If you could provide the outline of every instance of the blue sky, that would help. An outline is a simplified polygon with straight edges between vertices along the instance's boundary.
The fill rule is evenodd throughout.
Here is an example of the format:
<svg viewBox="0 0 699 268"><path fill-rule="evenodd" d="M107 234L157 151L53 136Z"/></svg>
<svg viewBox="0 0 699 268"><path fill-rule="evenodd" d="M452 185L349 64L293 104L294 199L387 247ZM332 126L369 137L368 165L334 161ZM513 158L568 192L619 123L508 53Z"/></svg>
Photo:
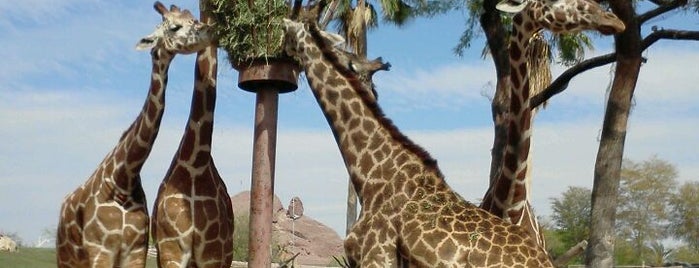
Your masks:
<svg viewBox="0 0 699 268"><path fill-rule="evenodd" d="M148 87L150 68L150 54L133 49L137 40L151 32L160 19L148 1L58 0L0 1L0 125L0 139L6 142L0 144L0 231L18 233L28 245L37 240L44 228L55 228L62 198L86 180L140 110ZM476 40L462 59L454 56L452 51L464 26L465 15L455 12L430 20L418 19L401 28L383 25L369 35L369 57L381 56L392 64L392 71L378 73L375 77L380 103L386 113L404 133L428 150L437 160L450 185L468 200L478 204L487 186L492 130L489 100L485 96L492 95L495 75L491 60L480 58L483 40ZM699 180L696 150L699 146L699 89L696 68L699 57L699 44L694 42L661 41L644 54L649 60L642 68L627 136L626 157L642 161L655 154L677 166L681 181ZM574 79L566 92L554 98L535 120L532 202L539 215L550 215L550 198L557 197L570 186L592 187L592 174L605 103L605 95L613 70L607 65ZM293 196L301 196L308 214L344 234L347 177L341 158L326 122L303 77L297 91L280 96L276 183L275 190L285 206ZM254 95L236 88L237 73L227 64L224 53L220 51L219 82L213 150L214 158L231 194L250 189ZM159 184L178 145L188 114L192 88L194 55L176 57L170 69L166 110L154 149L142 172L143 184L149 202L153 202ZM678 12L653 21L651 25L696 29L699 24L695 17L684 17ZM612 37L595 38L598 47L587 56L609 53L612 45ZM196 10L197 0L165 2ZM554 75L563 71L562 67L554 66Z"/></svg>

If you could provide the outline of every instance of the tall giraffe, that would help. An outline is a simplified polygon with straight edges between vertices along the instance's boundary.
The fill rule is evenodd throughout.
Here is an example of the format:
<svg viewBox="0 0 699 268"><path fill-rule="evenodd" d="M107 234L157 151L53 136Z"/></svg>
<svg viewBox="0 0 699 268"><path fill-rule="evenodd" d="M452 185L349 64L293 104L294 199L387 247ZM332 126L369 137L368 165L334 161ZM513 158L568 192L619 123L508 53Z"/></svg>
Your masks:
<svg viewBox="0 0 699 268"><path fill-rule="evenodd" d="M362 209L360 216L345 242L345 249L350 265L365 267L481 267L489 266L506 267L553 267L547 255L521 227L510 224L467 202L447 185L434 159L425 151L402 134L383 114L376 101L375 95L350 64L343 64L342 53L327 36L332 34L322 32L313 19L299 22L284 20L286 53L297 58L305 70L308 83L332 130L352 182L357 191Z"/></svg>
<svg viewBox="0 0 699 268"><path fill-rule="evenodd" d="M498 10L515 14L510 40L509 53L511 73L510 103L507 118L507 126L508 132L501 169L485 194L481 207L511 223L524 226L543 245L543 239L529 202L530 171L528 165L530 156L532 112L530 105L530 88L527 61L527 54L530 38L537 32L544 29L557 33L570 33L585 30L595 30L605 35L619 33L625 29L624 23L612 13L604 10L598 3L588 0L504 0L497 5Z"/></svg>
<svg viewBox="0 0 699 268"><path fill-rule="evenodd" d="M229 267L233 259L233 246L234 216L228 191L215 166L211 153L216 96L217 46L213 44L198 52L195 67L195 81L190 114L181 142L168 171L159 189L153 212L152 229L156 243L159 267ZM204 23L210 23L209 17L201 17Z"/></svg>
<svg viewBox="0 0 699 268"><path fill-rule="evenodd" d="M148 239L148 217L145 194L141 185L140 171L150 152L159 130L165 103L165 94L169 65L176 54L190 54L202 48L210 42L208 27L194 19L189 11L172 6L169 11L161 2L155 2L154 8L164 18L153 33L141 39L137 45L137 49L146 49L151 47L152 67L151 81L147 97L140 113L135 120L123 134L116 146L106 156L88 180L63 200L57 231L57 267L145 267Z"/></svg>

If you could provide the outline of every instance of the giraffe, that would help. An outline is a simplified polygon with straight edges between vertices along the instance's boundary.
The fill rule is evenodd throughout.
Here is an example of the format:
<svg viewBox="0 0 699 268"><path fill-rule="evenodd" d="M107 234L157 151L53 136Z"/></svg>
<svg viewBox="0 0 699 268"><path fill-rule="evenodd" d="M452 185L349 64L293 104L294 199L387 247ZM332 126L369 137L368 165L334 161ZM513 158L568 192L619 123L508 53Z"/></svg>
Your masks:
<svg viewBox="0 0 699 268"><path fill-rule="evenodd" d="M522 228L505 222L501 219L467 202L448 186L434 159L425 151L402 134L382 112L373 92L349 64L344 64L343 54L327 36L332 34L322 32L314 20L293 21L285 19L283 25L285 32L285 50L287 54L298 59L305 71L309 85L330 126L352 182L357 191L362 210L359 218L344 243L349 265L357 267L553 267L548 256Z"/></svg>
<svg viewBox="0 0 699 268"><path fill-rule="evenodd" d="M165 106L165 91L167 84L167 72L175 54L190 54L200 49L210 39L205 25L194 20L188 10L182 11L174 5L168 10L161 2L155 2L153 8L164 18L153 33L141 39L135 47L140 50L151 48L152 69L150 86L143 108L135 120L122 135L117 144L105 157L87 181L66 197L62 203L56 238L56 255L58 267L145 267L148 242L148 215L145 196L141 183L140 171L150 152L157 135Z"/></svg>
<svg viewBox="0 0 699 268"><path fill-rule="evenodd" d="M152 230L156 244L159 267L229 267L233 259L233 246L234 216L228 191L215 166L211 153L216 95L217 51L215 43L198 52L195 67L195 81L190 114L179 147L159 188L153 211ZM204 23L210 23L209 17L201 17Z"/></svg>
<svg viewBox="0 0 699 268"><path fill-rule="evenodd" d="M150 87L143 108L135 120L120 138L116 146L109 152L86 182L64 198L60 213L56 242L58 267L145 267L149 233L148 228L149 219L146 204L146 199L141 183L140 171L150 152L157 135L163 114L169 65L176 54L190 54L202 48L204 44L209 43L208 27L194 19L187 10L182 11L174 5L168 10L161 2L155 2L154 8L164 19L156 28L154 32L139 41L136 48L140 50L151 48L152 68Z"/></svg>
<svg viewBox="0 0 699 268"><path fill-rule="evenodd" d="M508 133L501 168L486 193L480 207L512 223L523 226L543 245L543 238L529 203L530 189L530 170L529 166L531 139L531 125L534 113L530 105L530 88L527 61L527 55L530 38L539 31L544 29L557 33L571 33L586 30L595 30L606 35L618 33L625 29L624 23L612 13L604 10L598 3L588 0L505 0L497 4L498 9L504 12L514 13L509 49L511 75L510 100L507 121Z"/></svg>

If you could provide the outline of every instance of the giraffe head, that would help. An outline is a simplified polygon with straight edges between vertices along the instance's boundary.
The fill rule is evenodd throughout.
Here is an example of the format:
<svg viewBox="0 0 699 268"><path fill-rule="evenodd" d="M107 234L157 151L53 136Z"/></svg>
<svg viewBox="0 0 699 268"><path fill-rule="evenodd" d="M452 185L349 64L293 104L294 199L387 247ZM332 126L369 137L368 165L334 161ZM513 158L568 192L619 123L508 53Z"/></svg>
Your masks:
<svg viewBox="0 0 699 268"><path fill-rule="evenodd" d="M301 61L316 60L320 57L302 57L308 48L307 44L314 41L319 47L323 47L331 50L332 57L336 64L335 67L351 73L358 78L359 82L366 88L371 90L372 99L376 100L378 95L374 88L372 81L373 74L380 70L387 71L391 68L391 63L384 63L381 57L371 60L341 49L340 46L344 44L345 40L342 36L317 29L320 38L313 38L309 30L310 27L319 27L313 21L305 22L298 22L287 19L283 19L283 27L285 31L285 37L284 50L286 54Z"/></svg>
<svg viewBox="0 0 699 268"><path fill-rule="evenodd" d="M136 49L142 50L154 47L161 47L168 51L183 54L190 54L201 50L208 46L212 41L210 26L199 21L193 16L189 10L182 10L178 7L172 4L169 10L161 3L156 1L153 8L162 16L162 23L158 24L153 32L140 40L136 45Z"/></svg>
<svg viewBox="0 0 699 268"><path fill-rule="evenodd" d="M531 22L531 29L545 28L555 33L569 32L573 32L585 30L596 30L605 35L614 34L624 31L625 27L624 23L614 14L603 9L597 2L590 0L504 0L497 4L497 8L503 12L514 13L520 13L524 18L524 23Z"/></svg>

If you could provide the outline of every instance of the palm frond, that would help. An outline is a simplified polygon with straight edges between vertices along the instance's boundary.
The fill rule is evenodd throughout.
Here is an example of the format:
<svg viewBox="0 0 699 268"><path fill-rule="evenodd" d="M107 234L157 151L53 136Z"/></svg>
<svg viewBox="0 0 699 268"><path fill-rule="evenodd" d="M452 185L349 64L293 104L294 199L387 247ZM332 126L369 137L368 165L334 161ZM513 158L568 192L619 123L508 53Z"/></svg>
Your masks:
<svg viewBox="0 0 699 268"><path fill-rule="evenodd" d="M551 59L550 46L543 34L543 31L539 31L532 36L529 41L529 45L527 51L527 60L530 92L530 96L534 96L542 91L551 83L552 77L550 67ZM547 103L543 103L544 107Z"/></svg>

